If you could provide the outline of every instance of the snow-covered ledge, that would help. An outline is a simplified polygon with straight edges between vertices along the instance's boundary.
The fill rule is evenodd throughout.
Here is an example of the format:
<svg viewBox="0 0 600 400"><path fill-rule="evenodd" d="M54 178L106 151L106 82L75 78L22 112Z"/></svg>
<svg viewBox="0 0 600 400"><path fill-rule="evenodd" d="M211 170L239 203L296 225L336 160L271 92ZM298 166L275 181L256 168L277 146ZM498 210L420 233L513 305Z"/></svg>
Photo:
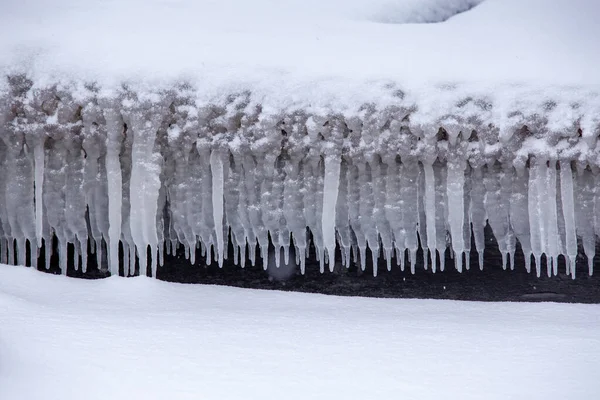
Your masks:
<svg viewBox="0 0 600 400"><path fill-rule="evenodd" d="M467 253L478 250L481 262L486 221L491 226L506 264L513 267L516 242L522 245L528 270L533 259L539 275L543 253L548 260L548 274L557 273L557 256L564 255L570 273L580 239L592 273L595 243L600 231L600 148L600 97L598 4L585 0L555 0L551 8L543 0L404 0L394 4L384 0L291 0L274 5L270 0L242 1L88 1L83 7L74 0L50 2L31 0L4 5L0 19L0 200L0 262L25 263L26 241L34 251L56 235L62 272L66 272L68 243L73 244L83 270L87 267L87 241L112 273L135 273L135 259L151 265L152 276L173 245L182 244L193 263L196 247L222 263L232 239L236 263L254 262L257 241L264 257L270 239L281 254L274 262L303 266L309 238L314 242L322 269L334 266L333 253L339 244L344 266L354 259L364 267L367 247L391 264L392 256L414 268L418 243L428 250L432 270L443 269L445 248L451 248L457 269L469 268ZM118 258L120 242L125 256ZM471 250L471 233L477 247Z"/></svg>
<svg viewBox="0 0 600 400"><path fill-rule="evenodd" d="M394 251L403 269L406 260L414 269L418 242L429 251L432 270L443 269L445 247L452 249L456 269L469 268L469 251L477 250L482 260L486 220L492 228L506 265L513 267L516 241L521 242L528 270L532 255L539 275L542 253L548 257L548 274L557 273L557 256L565 255L568 269L577 254L577 236L581 238L592 273L596 235L600 235L600 152L597 139L600 133L600 114L587 108L595 102L579 104L564 94L555 100L543 99L536 105L518 109L526 93L520 93L521 102L497 104L489 98L464 97L454 88L439 88L439 102L420 103L396 89L396 104L381 108L369 103L345 112L266 108L248 92L233 94L218 103L201 103L199 94L189 85L153 92L140 92L128 87L106 93L94 85L37 87L26 76L9 76L0 100L0 196L6 200L0 208L1 262L25 263L25 241L38 246L57 235L62 269L65 273L67 244L73 243L85 271L88 239L99 252L105 241L110 272L119 273L118 241L123 244L125 271L134 275L136 248L141 265L146 265L146 249L151 248L152 275L163 259L162 251L182 243L193 264L196 246L222 263L230 238L235 250L234 263L244 265L247 248L252 262L257 241L264 257L270 239L282 256L274 261L304 265L308 237L312 237L322 267L331 267L336 244L342 248L342 265L349 265L351 253L364 269L367 245L372 249L376 274L376 257L384 256L390 269ZM470 249L472 230L477 248Z"/></svg>

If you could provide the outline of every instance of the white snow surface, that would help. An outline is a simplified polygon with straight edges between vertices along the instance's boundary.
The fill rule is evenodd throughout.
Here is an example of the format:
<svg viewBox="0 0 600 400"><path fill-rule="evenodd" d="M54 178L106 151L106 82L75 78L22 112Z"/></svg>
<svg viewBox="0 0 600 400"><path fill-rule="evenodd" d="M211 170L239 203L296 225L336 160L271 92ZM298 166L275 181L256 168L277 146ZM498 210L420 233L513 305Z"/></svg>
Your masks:
<svg viewBox="0 0 600 400"><path fill-rule="evenodd" d="M537 303L486 303L422 300L352 298L211 286L172 284L144 278L85 281L45 274L23 268L0 265L0 398L4 400L137 399L371 399L558 399L587 400L597 398L600 392L597 368L600 362L600 305Z"/></svg>
<svg viewBox="0 0 600 400"><path fill-rule="evenodd" d="M541 91L551 90L554 98L583 86L596 92L600 83L600 46L597 39L600 35L600 3L595 0L274 0L90 0L83 2L75 0L4 0L0 6L0 69L8 74L27 73L37 85L44 87L55 82L95 82L106 88L134 82L154 89L158 86L172 87L173 82L188 81L208 101L245 90L250 91L265 105L302 107L319 103L340 111L370 102L382 103L395 101L389 96L390 86L421 94L424 99L440 97L433 89L441 85L456 85L467 90L475 88L488 94L507 93L512 97L523 95L506 89L512 85L523 85L532 90L530 97L539 100ZM452 16L477 4L473 9Z"/></svg>

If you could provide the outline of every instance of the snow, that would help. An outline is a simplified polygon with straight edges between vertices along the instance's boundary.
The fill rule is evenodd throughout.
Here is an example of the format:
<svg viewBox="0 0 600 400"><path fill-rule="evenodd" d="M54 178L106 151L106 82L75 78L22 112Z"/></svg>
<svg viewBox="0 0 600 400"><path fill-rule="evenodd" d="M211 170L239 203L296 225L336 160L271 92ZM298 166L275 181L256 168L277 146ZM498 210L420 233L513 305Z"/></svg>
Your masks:
<svg viewBox="0 0 600 400"><path fill-rule="evenodd" d="M0 69L12 73L26 73L39 85L46 86L54 82L94 82L110 91L124 83L146 87L170 87L183 80L194 86L206 101L224 98L233 93L249 91L268 109L294 106L343 109L357 107L367 102L392 103L397 90L418 98L418 104L439 96L439 85L458 88L461 93L474 91L528 102L539 96L559 99L570 92L581 98L586 96L581 91L593 84L598 94L600 50L595 38L600 37L600 29L595 19L600 13L600 4L594 0L553 0L551 6L544 0L486 0L470 10L437 24L416 23L431 20L442 20L481 1L477 0L309 0L200 1L186 0L90 0L83 3L73 0L5 2L0 18ZM523 86L530 95L518 97L513 85Z"/></svg>
<svg viewBox="0 0 600 400"><path fill-rule="evenodd" d="M447 301L352 298L211 286L173 284L142 278L127 280L112 278L96 281L76 280L3 265L0 269L0 399L116 399L259 399L270 398L303 399L445 399L594 399L600 392L597 369L600 358L600 309L599 305L536 303L484 303Z"/></svg>

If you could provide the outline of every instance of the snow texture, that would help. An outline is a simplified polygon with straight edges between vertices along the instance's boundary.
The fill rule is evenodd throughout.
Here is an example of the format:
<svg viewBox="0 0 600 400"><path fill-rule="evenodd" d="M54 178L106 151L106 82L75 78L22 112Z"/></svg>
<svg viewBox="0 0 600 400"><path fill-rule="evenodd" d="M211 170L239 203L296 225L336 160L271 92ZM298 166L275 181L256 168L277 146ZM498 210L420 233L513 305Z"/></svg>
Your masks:
<svg viewBox="0 0 600 400"><path fill-rule="evenodd" d="M33 250L56 236L62 272L66 272L68 245L73 244L78 268L87 268L88 248L115 275L121 266L127 275L136 274L136 260L154 276L165 252L183 244L192 264L197 249L222 265L231 239L235 263L256 262L255 244L260 245L260 256L268 258L269 240L275 245L274 264L298 264L302 272L311 239L322 269L334 267L336 244L340 246L343 266L357 260L365 268L367 248L371 248L374 266L378 257L414 268L419 238L433 270L444 269L445 251L450 250L458 270L470 267L468 253L477 250L482 268L485 223L491 226L506 266L513 268L517 240L525 252L525 265L540 274L543 255L547 260L547 274L556 274L559 254L568 258L567 269L575 277L574 259L580 239L592 273L596 241L600 231L600 72L598 2L590 0L565 1L518 0L292 1L88 1L84 5L72 0L49 2L27 0L4 4L0 19L0 232L0 262L25 264L27 241ZM120 243L125 257L118 260Z"/></svg>
<svg viewBox="0 0 600 400"><path fill-rule="evenodd" d="M426 300L376 299L252 290L214 286L181 285L147 279L125 280L114 278L93 281L69 279L4 265L0 267L0 398L28 400L133 399L312 399L411 399L420 400L463 399L584 400L597 398L600 388L597 371L600 360L600 309L599 305L536 303L485 303Z"/></svg>

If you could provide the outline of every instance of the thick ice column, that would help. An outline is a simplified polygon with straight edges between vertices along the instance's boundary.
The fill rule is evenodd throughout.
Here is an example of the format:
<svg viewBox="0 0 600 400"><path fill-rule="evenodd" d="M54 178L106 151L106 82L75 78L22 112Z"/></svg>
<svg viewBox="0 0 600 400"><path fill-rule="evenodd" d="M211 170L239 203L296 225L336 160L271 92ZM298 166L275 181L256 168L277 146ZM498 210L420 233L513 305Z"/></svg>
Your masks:
<svg viewBox="0 0 600 400"><path fill-rule="evenodd" d="M163 117L163 110L160 106L144 104L145 107L128 111L124 114L124 118L133 135L132 154L132 166L130 182L130 223L132 238L138 253L140 269L140 276L147 268L147 250L150 245L152 252L151 264L152 276L156 277L158 235L156 229L156 217L158 206L158 199L161 182L160 177L161 166L160 161L160 154L154 153L154 147L157 132Z"/></svg>
<svg viewBox="0 0 600 400"><path fill-rule="evenodd" d="M575 199L576 203L576 217L577 233L581 238L585 254L588 260L589 275L593 274L593 259L595 255L595 246L596 242L595 231L593 224L594 207L595 181L592 172L584 166L578 168L577 187Z"/></svg>
<svg viewBox="0 0 600 400"><path fill-rule="evenodd" d="M224 236L223 218L224 214L223 209L223 195L224 187L223 162L219 150L213 150L210 155L210 162L212 178L212 198L213 214L216 238L218 254L218 262L220 267L223 267L224 251Z"/></svg>
<svg viewBox="0 0 600 400"><path fill-rule="evenodd" d="M463 237L464 227L464 170L467 163L458 160L448 163L447 180L448 216L448 220L452 241L452 246L454 253L455 264L458 271L462 273L462 257L465 246Z"/></svg>
<svg viewBox="0 0 600 400"><path fill-rule="evenodd" d="M348 180L348 163L344 159L341 164L340 173L340 178L338 198L336 210L336 219L335 223L338 234L338 238L342 256L342 265L348 269L350 266L350 254L352 243L352 231L350 226L349 211L349 196L348 189L349 185Z"/></svg>
<svg viewBox="0 0 600 400"><path fill-rule="evenodd" d="M575 218L575 206L573 188L573 179L571 166L569 162L561 161L560 168L561 198L562 202L563 214L565 225L567 261L567 269L571 274L574 279L575 277L575 263L577 252L577 244Z"/></svg>
<svg viewBox="0 0 600 400"><path fill-rule="evenodd" d="M333 272L335 261L336 233L335 223L337 202L338 198L341 160L339 156L328 155L325 158L325 170L323 196L322 229L324 253L327 251L330 272Z"/></svg>
<svg viewBox="0 0 600 400"><path fill-rule="evenodd" d="M537 219L539 219L538 223L540 234L541 254L547 254L547 265L548 275L550 275L550 267L548 247L549 232L550 224L548 220L549 216L545 215L549 212L550 193L548 193L548 187L550 178L549 175L549 169L545 160L541 160L537 166L538 178L536 182L538 187L537 205L538 211Z"/></svg>
<svg viewBox="0 0 600 400"><path fill-rule="evenodd" d="M545 177L541 172L541 167L538 161L531 160L530 167L528 191L528 208L530 232L531 249L535 259L537 276L539 277L541 273L541 256L543 252L543 242L545 235L542 219L542 212L540 206L540 197L545 194L540 193L540 188L539 181L545 181Z"/></svg>
<svg viewBox="0 0 600 400"><path fill-rule="evenodd" d="M507 255L509 248L508 244L511 237L508 209L509 207L508 201L509 199L505 192L504 188L509 184L501 182L506 179L506 172L499 163L489 163L484 170L484 178L483 180L485 188L484 205L486 210L488 222L497 240L502 257L502 267L506 270L507 260Z"/></svg>
<svg viewBox="0 0 600 400"><path fill-rule="evenodd" d="M415 274L415 263L418 246L417 228L419 224L419 210L421 202L419 200L419 166L417 160L411 157L405 157L399 169L400 177L400 190L401 226L400 232L395 233L396 239L400 241L395 244L399 247L399 259L401 266L404 261L405 249L409 250L411 265L411 273ZM422 240L426 239L422 236Z"/></svg>
<svg viewBox="0 0 600 400"><path fill-rule="evenodd" d="M113 108L104 110L104 116L106 120L107 137L106 142L106 164L108 191L108 220L109 224L108 235L109 248L108 253L108 262L111 275L118 275L119 271L119 243L121 236L122 210L122 178L121 167L119 158L121 146L123 128L123 123L120 114ZM124 271L128 267L124 265Z"/></svg>
<svg viewBox="0 0 600 400"><path fill-rule="evenodd" d="M512 189L510 197L510 218L511 228L515 234L521 245L524 256L526 270L530 273L531 265L531 247L528 198L529 177L527 169L518 167L512 183Z"/></svg>
<svg viewBox="0 0 600 400"><path fill-rule="evenodd" d="M432 259L432 266L433 272L436 272L437 266L437 262L436 251L437 247L436 216L435 191L435 181L432 163L428 162L423 163L425 178L425 188L424 199L426 219L427 235L427 247Z"/></svg>
<svg viewBox="0 0 600 400"><path fill-rule="evenodd" d="M547 268L548 276L551 276L551 272L555 275L557 275L557 270L558 256L560 252L559 243L558 218L557 211L557 182L556 161L550 161L549 167L547 169L547 202L545 215L545 219L547 222L547 248L546 252L547 258Z"/></svg>
<svg viewBox="0 0 600 400"><path fill-rule="evenodd" d="M485 242L484 230L487 218L486 209L484 205L485 193L485 187L483 181L483 175L482 166L474 166L471 173L471 181L472 185L469 209L470 222L472 227L476 250L478 253L479 267L481 271L483 269L483 265Z"/></svg>

